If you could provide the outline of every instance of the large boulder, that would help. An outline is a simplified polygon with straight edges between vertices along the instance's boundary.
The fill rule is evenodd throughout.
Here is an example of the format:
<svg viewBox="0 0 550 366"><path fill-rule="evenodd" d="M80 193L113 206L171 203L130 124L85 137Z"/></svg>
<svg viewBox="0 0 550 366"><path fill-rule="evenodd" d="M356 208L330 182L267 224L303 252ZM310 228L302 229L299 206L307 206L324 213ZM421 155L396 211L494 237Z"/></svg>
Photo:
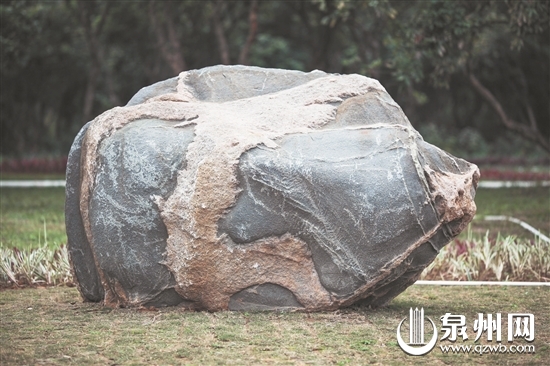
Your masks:
<svg viewBox="0 0 550 366"><path fill-rule="evenodd" d="M181 73L178 77L141 89L126 106L107 111L85 126L75 139L68 161L66 213L68 244L74 272L83 299L111 306L183 306L194 309L221 310L301 309L310 310L334 309L359 302L376 306L386 303L412 284L445 244L462 231L475 215L474 194L480 174L476 166L450 155L424 141L378 81L359 75L342 75L237 66L218 66Z"/></svg>

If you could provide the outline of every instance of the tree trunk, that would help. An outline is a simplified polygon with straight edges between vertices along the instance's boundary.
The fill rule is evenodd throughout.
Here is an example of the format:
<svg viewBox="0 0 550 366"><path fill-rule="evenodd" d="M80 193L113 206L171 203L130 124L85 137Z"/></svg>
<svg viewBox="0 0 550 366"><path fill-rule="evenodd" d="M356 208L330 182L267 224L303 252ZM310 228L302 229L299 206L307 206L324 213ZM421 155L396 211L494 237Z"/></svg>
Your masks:
<svg viewBox="0 0 550 366"><path fill-rule="evenodd" d="M248 56L250 47L255 39L257 33L258 25L258 4L257 0L253 0L250 5L249 20L249 33L246 41L241 51L239 58L239 64L244 65L248 65Z"/></svg>
<svg viewBox="0 0 550 366"><path fill-rule="evenodd" d="M120 101L115 91L111 70L105 66L105 53L99 38L108 15L110 9L111 3L105 3L103 8L99 17L99 21L94 25L90 17L92 12L89 8L90 4L86 4L82 2L76 2L77 10L80 21L84 31L86 41L90 55L91 63L88 74L88 81L84 98L83 115L83 123L87 122L92 118L94 100L97 87L97 81L100 76L102 69L105 69L107 92L110 101L113 106L120 105Z"/></svg>
<svg viewBox="0 0 550 366"><path fill-rule="evenodd" d="M214 5L212 17L214 29L218 44L221 62L225 65L229 65L230 63L229 48L225 36L221 22L220 15L220 11L224 0L217 0L216 4Z"/></svg>
<svg viewBox="0 0 550 366"><path fill-rule="evenodd" d="M97 83L97 79L99 72L94 62L89 69L88 74L88 79L84 98L83 115L83 124L91 120L92 116L92 112L96 89Z"/></svg>
<svg viewBox="0 0 550 366"><path fill-rule="evenodd" d="M364 30L361 23L356 20L355 13L356 12L352 11L348 21L350 32L353 40L359 49L359 56L364 65L368 65L370 61L375 60L380 58L380 45L375 36ZM368 76L376 79L380 79L380 67L368 70L371 72ZM367 59L367 51L372 52L372 60ZM364 45L368 43L368 47Z"/></svg>
<svg viewBox="0 0 550 366"><path fill-rule="evenodd" d="M177 35L176 29L172 19L169 7L170 4L166 2L161 2L163 13L164 22L166 29L162 26L155 8L155 1L149 1L149 17L151 24L156 36L158 46L164 59L170 67L174 74L178 74L183 71L187 70L187 66L183 55L183 51Z"/></svg>

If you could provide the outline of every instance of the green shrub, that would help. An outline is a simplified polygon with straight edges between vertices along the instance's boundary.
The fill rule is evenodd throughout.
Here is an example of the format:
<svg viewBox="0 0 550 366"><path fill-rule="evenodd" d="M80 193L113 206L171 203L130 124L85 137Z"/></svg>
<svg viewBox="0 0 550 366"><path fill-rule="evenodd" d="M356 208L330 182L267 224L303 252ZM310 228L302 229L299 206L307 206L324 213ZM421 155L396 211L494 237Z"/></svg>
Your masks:
<svg viewBox="0 0 550 366"><path fill-rule="evenodd" d="M35 249L20 250L16 248L0 248L0 280L4 283L19 285L35 285L40 284L47 285L72 284L72 278L68 256L67 246L62 246L57 249L52 249L45 245Z"/></svg>
<svg viewBox="0 0 550 366"><path fill-rule="evenodd" d="M502 281L536 281L545 282L550 280L550 245L539 239L520 239L514 236L501 237L499 233L496 239L490 239L489 232L482 238L473 238L470 231L466 240L456 240L444 247L431 265L427 267L421 275L421 279L432 280L454 280L469 281L476 280L483 281L487 280Z"/></svg>

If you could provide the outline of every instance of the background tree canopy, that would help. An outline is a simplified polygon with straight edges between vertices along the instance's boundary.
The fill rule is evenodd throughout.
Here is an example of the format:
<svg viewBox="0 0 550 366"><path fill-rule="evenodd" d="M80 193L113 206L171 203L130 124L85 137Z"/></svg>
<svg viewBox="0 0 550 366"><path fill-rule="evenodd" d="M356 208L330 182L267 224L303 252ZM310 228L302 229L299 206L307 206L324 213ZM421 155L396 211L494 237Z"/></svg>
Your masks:
<svg viewBox="0 0 550 366"><path fill-rule="evenodd" d="M219 64L242 64L309 71L315 69L339 73L357 73L378 79L403 108L411 121L426 138L460 156L480 156L494 153L511 155L550 152L550 53L549 2L529 0L505 1L398 1L376 0L341 1L329 0L290 1L226 0L194 1L23 1L2 1L0 8L0 83L1 155L6 156L41 154L66 155L73 138L84 123L107 109L124 104L142 87L176 75L181 71ZM530 143L518 141L518 135Z"/></svg>

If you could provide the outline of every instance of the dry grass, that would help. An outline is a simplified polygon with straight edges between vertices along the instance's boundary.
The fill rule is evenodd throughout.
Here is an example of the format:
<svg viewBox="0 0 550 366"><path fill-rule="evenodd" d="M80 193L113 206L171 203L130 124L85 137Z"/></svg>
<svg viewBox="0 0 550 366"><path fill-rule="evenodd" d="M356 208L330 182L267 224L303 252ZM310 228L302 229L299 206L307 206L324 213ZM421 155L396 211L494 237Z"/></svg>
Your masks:
<svg viewBox="0 0 550 366"><path fill-rule="evenodd" d="M359 306L332 312L311 313L241 312L189 312L178 308L149 310L141 309L109 309L96 304L82 303L75 288L59 287L0 291L0 310L2 314L0 325L0 364L5 365L235 365L361 365L473 364L490 365L522 364L545 365L550 357L550 307L550 288L486 287L466 288L427 286L412 286L384 308L374 310ZM440 327L439 317L447 313L466 315L469 340L455 344L472 344L476 333L471 329L478 313L531 313L535 315L535 354L496 354L484 355L444 354L436 347L430 354L420 357L407 356L396 343L396 330L400 321L408 315L409 308L422 306L429 317ZM516 340L515 344L527 344L522 340ZM441 340L438 345L452 343Z"/></svg>

